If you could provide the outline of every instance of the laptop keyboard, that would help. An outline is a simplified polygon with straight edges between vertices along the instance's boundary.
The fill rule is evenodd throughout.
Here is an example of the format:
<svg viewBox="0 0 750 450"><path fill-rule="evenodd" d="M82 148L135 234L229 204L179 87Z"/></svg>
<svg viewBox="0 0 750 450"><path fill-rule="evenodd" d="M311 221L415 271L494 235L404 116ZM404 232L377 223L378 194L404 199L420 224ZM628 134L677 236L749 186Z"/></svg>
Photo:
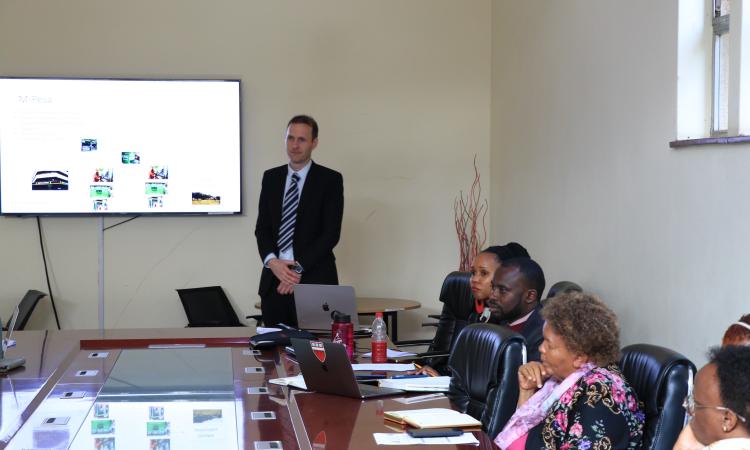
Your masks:
<svg viewBox="0 0 750 450"><path fill-rule="evenodd" d="M358 386L361 393L374 393L381 392L381 390L379 387L367 385L366 384L358 383Z"/></svg>

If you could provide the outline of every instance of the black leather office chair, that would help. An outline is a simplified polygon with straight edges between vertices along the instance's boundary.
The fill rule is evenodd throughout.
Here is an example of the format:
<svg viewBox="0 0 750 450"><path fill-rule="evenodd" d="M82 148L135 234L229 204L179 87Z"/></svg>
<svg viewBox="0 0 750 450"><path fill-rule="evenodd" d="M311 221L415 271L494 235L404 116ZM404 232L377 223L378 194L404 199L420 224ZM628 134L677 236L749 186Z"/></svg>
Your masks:
<svg viewBox="0 0 750 450"><path fill-rule="evenodd" d="M176 290L179 296L188 319L188 327L221 327L244 326L240 321L232 306L223 290L220 286L212 286L199 288L179 289Z"/></svg>
<svg viewBox="0 0 750 450"><path fill-rule="evenodd" d="M28 322L32 313L39 301L48 294L35 290L28 290L21 301L18 305L18 315L14 327L12 331L23 330ZM10 326L10 322L12 319L12 314L8 319L8 320L4 328L6 329Z"/></svg>
<svg viewBox="0 0 750 450"><path fill-rule="evenodd" d="M444 304L440 316L429 316L438 319L435 336L430 340L400 341L398 346L421 345L428 345L427 351L417 355L417 359L423 359L425 363L442 372L446 367L449 353L458 334L468 323L468 319L474 307L471 295L470 282L471 273L455 271L448 274L442 284L439 300Z"/></svg>
<svg viewBox="0 0 750 450"><path fill-rule="evenodd" d="M479 323L466 326L459 335L449 358L448 365L452 378L448 395L457 408L481 421L483 430L490 436L495 436L502 428L515 411L518 398L518 367L524 363L525 342L523 337L509 328L492 324Z"/></svg>
<svg viewBox="0 0 750 450"><path fill-rule="evenodd" d="M444 304L440 316L429 316L438 319L435 338L431 341L431 349L435 351L449 351L453 342L463 327L468 324L468 318L474 307L471 295L470 282L471 273L455 271L448 274L442 284L439 300Z"/></svg>
<svg viewBox="0 0 750 450"><path fill-rule="evenodd" d="M682 404L690 389L696 369L694 364L684 356L670 349L650 344L633 344L622 349L622 356L619 365L626 379L634 389L639 399L643 402L646 416L641 449L646 450L671 450L685 424L685 411Z"/></svg>

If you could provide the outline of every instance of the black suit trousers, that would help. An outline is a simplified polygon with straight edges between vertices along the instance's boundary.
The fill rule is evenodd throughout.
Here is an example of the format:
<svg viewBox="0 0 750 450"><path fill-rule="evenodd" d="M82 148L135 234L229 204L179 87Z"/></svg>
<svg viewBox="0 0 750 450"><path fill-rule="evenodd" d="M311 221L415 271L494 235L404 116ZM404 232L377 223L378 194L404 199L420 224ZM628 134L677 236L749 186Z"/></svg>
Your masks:
<svg viewBox="0 0 750 450"><path fill-rule="evenodd" d="M282 295L278 293L276 289L279 283L277 277L272 277L272 288L263 296L261 296L261 306L264 326L269 327L273 327L280 323L295 327L299 326L298 325L293 294Z"/></svg>

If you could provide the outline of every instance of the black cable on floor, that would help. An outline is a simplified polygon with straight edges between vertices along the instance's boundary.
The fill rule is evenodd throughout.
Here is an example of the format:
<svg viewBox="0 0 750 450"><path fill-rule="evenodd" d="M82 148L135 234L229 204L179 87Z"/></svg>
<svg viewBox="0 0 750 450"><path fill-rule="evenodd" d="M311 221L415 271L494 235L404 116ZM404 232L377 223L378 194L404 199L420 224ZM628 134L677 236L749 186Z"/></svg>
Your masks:
<svg viewBox="0 0 750 450"><path fill-rule="evenodd" d="M38 215L36 218L38 227L39 239L43 262L44 264L45 273L48 290L49 295L58 330L62 329L61 328L60 323L54 300L50 281L43 240L40 217Z"/></svg>

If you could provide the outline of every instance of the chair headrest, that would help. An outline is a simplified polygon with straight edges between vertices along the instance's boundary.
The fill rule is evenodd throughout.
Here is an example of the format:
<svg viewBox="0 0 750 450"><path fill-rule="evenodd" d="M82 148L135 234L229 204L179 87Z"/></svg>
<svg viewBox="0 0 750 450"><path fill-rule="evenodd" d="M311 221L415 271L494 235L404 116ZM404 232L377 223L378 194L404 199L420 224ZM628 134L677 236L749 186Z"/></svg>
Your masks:
<svg viewBox="0 0 750 450"><path fill-rule="evenodd" d="M465 295L470 292L470 281L471 275L469 272L453 271L446 276L442 285L440 296L440 301L445 303L448 298L457 295Z"/></svg>
<svg viewBox="0 0 750 450"><path fill-rule="evenodd" d="M525 345L525 340L520 334L507 327L488 323L475 323L467 326L461 331L458 337L454 348L451 353L451 361L455 358L473 358L467 354L474 355L480 354L488 356L487 360L493 360L489 355L500 355L510 345L516 344Z"/></svg>
<svg viewBox="0 0 750 450"><path fill-rule="evenodd" d="M509 350L515 347L520 355L525 347L525 341L523 337L509 328L494 324L484 323L475 323L467 326L461 331L451 352L448 363L452 371L458 371L461 379L466 380L472 380L466 388L476 397L484 395L488 386L497 382L498 368L504 363L503 356ZM482 359L476 356L482 354Z"/></svg>
<svg viewBox="0 0 750 450"><path fill-rule="evenodd" d="M636 391L641 401L648 405L658 405L662 403L670 376L676 371L691 371L695 373L696 369L693 363L680 353L663 347L649 344L633 344L622 349L622 356L619 365L628 382Z"/></svg>
<svg viewBox="0 0 750 450"><path fill-rule="evenodd" d="M471 276L469 272L454 271L448 274L445 279L442 286L439 299L450 308L454 316L461 318L467 318L473 309L473 303L471 300L470 280Z"/></svg>

